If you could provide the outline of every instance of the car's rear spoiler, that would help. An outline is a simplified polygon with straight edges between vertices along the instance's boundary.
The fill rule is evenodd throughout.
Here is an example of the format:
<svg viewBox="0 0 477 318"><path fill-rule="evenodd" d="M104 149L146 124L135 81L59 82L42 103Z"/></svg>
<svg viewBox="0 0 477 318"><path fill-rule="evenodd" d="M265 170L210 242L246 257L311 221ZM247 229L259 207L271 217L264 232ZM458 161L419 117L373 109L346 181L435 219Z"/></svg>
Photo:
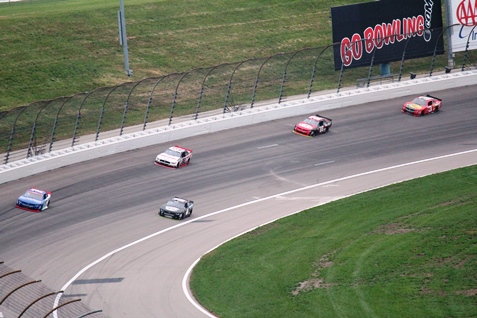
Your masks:
<svg viewBox="0 0 477 318"><path fill-rule="evenodd" d="M316 114L317 117L320 117L330 121L331 123L332 119L329 118L321 115L320 114Z"/></svg>
<svg viewBox="0 0 477 318"><path fill-rule="evenodd" d="M436 99L440 101L441 101L443 100L434 96L432 96L428 94L425 96Z"/></svg>
<svg viewBox="0 0 477 318"><path fill-rule="evenodd" d="M175 145L175 147L186 150L187 151L190 153L192 153L192 150L181 146Z"/></svg>

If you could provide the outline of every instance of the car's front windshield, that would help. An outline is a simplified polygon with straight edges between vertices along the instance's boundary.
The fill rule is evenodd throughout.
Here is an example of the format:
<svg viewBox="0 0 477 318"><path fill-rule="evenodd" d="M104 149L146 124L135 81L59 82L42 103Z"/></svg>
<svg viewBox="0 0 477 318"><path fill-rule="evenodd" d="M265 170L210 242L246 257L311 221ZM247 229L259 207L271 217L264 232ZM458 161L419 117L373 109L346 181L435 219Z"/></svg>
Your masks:
<svg viewBox="0 0 477 318"><path fill-rule="evenodd" d="M318 127L318 122L312 119L308 118L304 120L304 123L306 123L316 127L317 125Z"/></svg>
<svg viewBox="0 0 477 318"><path fill-rule="evenodd" d="M28 191L22 196L29 198L37 200L40 200L40 202L43 198L43 194L29 191Z"/></svg>
<svg viewBox="0 0 477 318"><path fill-rule="evenodd" d="M170 149L169 149L164 152L168 155L176 157L180 157L181 153L177 151L174 151Z"/></svg>
<svg viewBox="0 0 477 318"><path fill-rule="evenodd" d="M178 208L183 208L184 206L184 204L175 200L172 200L168 201L166 205L168 206L172 206Z"/></svg>
<svg viewBox="0 0 477 318"><path fill-rule="evenodd" d="M422 106L426 106L427 102L426 100L420 97L415 98L412 102L414 104L416 104Z"/></svg>

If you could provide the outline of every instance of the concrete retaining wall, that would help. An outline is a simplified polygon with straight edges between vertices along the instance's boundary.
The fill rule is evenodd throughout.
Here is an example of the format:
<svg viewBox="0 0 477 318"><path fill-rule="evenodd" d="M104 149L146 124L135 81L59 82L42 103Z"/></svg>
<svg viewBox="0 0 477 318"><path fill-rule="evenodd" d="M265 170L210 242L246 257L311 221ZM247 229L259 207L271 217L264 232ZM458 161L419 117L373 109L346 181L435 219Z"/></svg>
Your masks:
<svg viewBox="0 0 477 318"><path fill-rule="evenodd" d="M32 175L72 164L134 149L177 140L185 138L258 123L278 119L301 115L306 115L320 112L326 110L351 106L408 95L418 95L430 91L436 91L477 84L477 71L467 71L457 73L411 80L367 88L346 91L339 94L330 94L278 104L272 104L232 113L225 114L134 133L74 147L56 151L47 154L13 162L5 165L0 165L0 184Z"/></svg>

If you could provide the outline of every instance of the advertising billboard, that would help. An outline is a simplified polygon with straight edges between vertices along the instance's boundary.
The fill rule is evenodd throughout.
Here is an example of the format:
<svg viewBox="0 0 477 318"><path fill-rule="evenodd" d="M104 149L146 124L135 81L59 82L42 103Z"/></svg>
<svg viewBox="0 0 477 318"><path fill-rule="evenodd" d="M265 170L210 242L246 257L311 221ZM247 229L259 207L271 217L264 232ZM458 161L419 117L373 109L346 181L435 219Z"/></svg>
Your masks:
<svg viewBox="0 0 477 318"><path fill-rule="evenodd" d="M468 50L477 49L477 0L449 0L450 21L451 31L451 48L453 52L465 51L467 44L469 45ZM452 26L456 24L458 26Z"/></svg>
<svg viewBox="0 0 477 318"><path fill-rule="evenodd" d="M404 50L406 59L432 56L437 46L437 54L444 54L444 48L442 30L442 17L441 0L382 0L331 8L333 43L340 43L334 47L334 61L336 70L345 67L369 66L374 56L374 64L385 63L401 60Z"/></svg>

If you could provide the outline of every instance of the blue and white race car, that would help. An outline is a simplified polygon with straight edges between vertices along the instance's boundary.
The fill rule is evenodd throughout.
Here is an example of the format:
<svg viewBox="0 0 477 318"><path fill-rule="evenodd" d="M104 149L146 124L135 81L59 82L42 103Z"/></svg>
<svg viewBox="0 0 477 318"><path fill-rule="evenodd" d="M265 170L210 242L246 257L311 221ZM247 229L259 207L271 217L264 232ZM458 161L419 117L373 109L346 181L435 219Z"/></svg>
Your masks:
<svg viewBox="0 0 477 318"><path fill-rule="evenodd" d="M22 195L17 199L16 207L25 210L39 212L44 210L48 208L51 198L51 192L40 190L34 188L30 188Z"/></svg>

